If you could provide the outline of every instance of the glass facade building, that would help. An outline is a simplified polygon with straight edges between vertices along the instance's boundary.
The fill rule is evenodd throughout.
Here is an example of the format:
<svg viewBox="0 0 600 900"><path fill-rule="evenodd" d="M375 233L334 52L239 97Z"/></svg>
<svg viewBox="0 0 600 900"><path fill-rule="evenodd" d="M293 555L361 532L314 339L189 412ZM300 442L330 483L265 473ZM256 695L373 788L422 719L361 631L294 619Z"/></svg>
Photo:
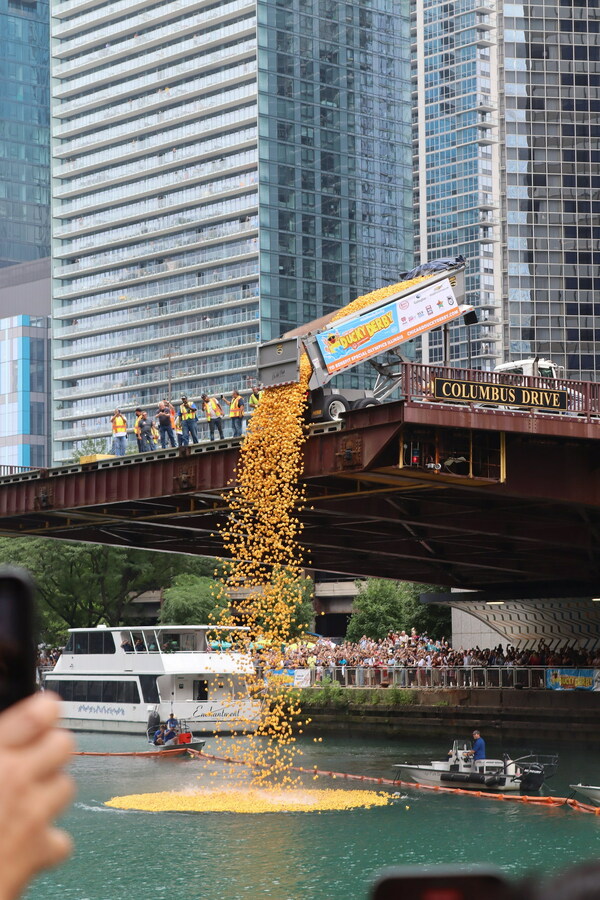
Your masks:
<svg viewBox="0 0 600 900"><path fill-rule="evenodd" d="M600 11L597 0L547 0L534 5L466 0L444 3L415 0L412 10L413 42L413 89L418 100L414 114L415 164L419 190L415 211L418 234L417 254L422 257L462 252L469 258L469 299L480 311L482 325L473 327L473 365L488 369L501 360L541 355L560 363L571 377L597 380L600 372L600 305L596 302L600 248L594 214L600 211ZM464 327L453 332L452 362L467 364ZM423 350L434 362L441 358L441 344L432 342Z"/></svg>
<svg viewBox="0 0 600 900"><path fill-rule="evenodd" d="M129 415L137 405L153 411L161 398L249 391L255 378L257 344L342 305L355 296L391 280L412 263L412 174L410 154L410 85L408 5L390 0L345 3L340 0L212 0L174 0L157 4L118 0L108 5L91 0L64 0L53 5L53 173L54 461L69 459L78 440L109 436L109 418L116 406Z"/></svg>
<svg viewBox="0 0 600 900"><path fill-rule="evenodd" d="M50 250L50 131L49 68L49 0L0 0L0 268L49 256Z"/></svg>
<svg viewBox="0 0 600 900"><path fill-rule="evenodd" d="M453 2L438 0L414 0L411 14L413 98L413 153L416 189L415 206L415 254L422 261L438 257L463 255L468 261L466 279L467 301L477 307L480 324L471 327L471 335L463 325L450 328L450 362L457 365L470 363L479 368L492 368L500 358L501 270L499 213L501 202L499 175L500 159L498 109L500 104L497 65L497 23L495 0L457 0ZM444 355L442 332L438 330L422 337L423 360L440 363Z"/></svg>
<svg viewBox="0 0 600 900"><path fill-rule="evenodd" d="M48 465L49 434L48 379L50 318L45 316L18 315L0 319L0 467L7 466L43 467Z"/></svg>
<svg viewBox="0 0 600 900"><path fill-rule="evenodd" d="M600 379L600 230L598 217L600 213L600 10L597 0L559 0L532 5L506 4L504 8L506 140L506 201L507 319L509 359L541 354L564 366L570 377L592 380Z"/></svg>

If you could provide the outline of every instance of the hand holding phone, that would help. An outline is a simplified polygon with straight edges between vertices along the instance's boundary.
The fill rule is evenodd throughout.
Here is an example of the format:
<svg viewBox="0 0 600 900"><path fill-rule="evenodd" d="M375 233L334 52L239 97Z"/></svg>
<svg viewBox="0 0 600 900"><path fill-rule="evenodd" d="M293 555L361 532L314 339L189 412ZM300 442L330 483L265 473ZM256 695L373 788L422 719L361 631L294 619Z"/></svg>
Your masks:
<svg viewBox="0 0 600 900"><path fill-rule="evenodd" d="M36 687L36 652L34 610L34 585L28 573L23 570L11 567L0 567L0 711L33 693Z"/></svg>

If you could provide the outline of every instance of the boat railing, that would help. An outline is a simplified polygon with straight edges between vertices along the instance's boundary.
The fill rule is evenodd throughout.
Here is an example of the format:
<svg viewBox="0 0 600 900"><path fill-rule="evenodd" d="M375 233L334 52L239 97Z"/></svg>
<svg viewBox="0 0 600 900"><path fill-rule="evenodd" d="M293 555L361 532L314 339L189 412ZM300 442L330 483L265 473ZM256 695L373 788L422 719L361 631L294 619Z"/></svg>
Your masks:
<svg viewBox="0 0 600 900"><path fill-rule="evenodd" d="M310 686L318 686L324 683L336 682L344 687L355 688L379 688L396 687L410 689L490 689L494 688L511 689L545 689L547 685L547 667L523 667L503 666L499 667L467 666L400 666L388 664L380 666L356 666L318 665L310 669Z"/></svg>
<svg viewBox="0 0 600 900"><path fill-rule="evenodd" d="M543 754L532 752L511 761L521 769L526 769L531 766L538 766L542 768L546 779L550 778L556 773L558 766L558 754Z"/></svg>

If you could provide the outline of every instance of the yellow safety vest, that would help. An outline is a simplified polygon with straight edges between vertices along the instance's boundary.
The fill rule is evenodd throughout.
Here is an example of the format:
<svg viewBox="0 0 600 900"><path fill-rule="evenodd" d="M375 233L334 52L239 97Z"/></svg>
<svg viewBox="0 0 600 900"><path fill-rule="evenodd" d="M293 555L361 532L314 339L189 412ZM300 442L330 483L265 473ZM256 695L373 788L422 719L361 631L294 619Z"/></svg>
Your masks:
<svg viewBox="0 0 600 900"><path fill-rule="evenodd" d="M197 411L194 409L189 409L181 404L180 409L180 415L182 420L191 419L195 419Z"/></svg>
<svg viewBox="0 0 600 900"><path fill-rule="evenodd" d="M236 397L232 399L230 404L229 415L231 417L243 417L243 406L240 406L241 397Z"/></svg>
<svg viewBox="0 0 600 900"><path fill-rule="evenodd" d="M206 413L206 418L209 422L211 418L211 412L213 418L223 416L223 411L219 403L214 397L203 403L203 408Z"/></svg>
<svg viewBox="0 0 600 900"><path fill-rule="evenodd" d="M254 409L258 406L263 394L263 390L258 392L260 393L256 394L254 392L250 395L249 402L249 406Z"/></svg>
<svg viewBox="0 0 600 900"><path fill-rule="evenodd" d="M113 434L126 434L127 428L127 423L125 418L121 414L114 417L112 422Z"/></svg>
<svg viewBox="0 0 600 900"><path fill-rule="evenodd" d="M134 432L138 438L141 434L140 426L140 422L141 422L143 418L141 415L136 417L134 428Z"/></svg>

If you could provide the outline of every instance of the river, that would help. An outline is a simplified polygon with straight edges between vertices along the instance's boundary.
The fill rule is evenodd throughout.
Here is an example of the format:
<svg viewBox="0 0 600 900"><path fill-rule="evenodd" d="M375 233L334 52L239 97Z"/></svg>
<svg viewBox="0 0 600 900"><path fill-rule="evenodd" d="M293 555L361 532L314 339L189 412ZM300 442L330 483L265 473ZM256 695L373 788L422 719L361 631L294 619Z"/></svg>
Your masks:
<svg viewBox="0 0 600 900"><path fill-rule="evenodd" d="M202 764L192 760L153 760L134 758L75 757L72 769L78 784L78 797L63 822L75 838L76 850L71 862L39 878L27 894L28 900L143 900L161 898L172 900L227 900L268 897L277 900L324 900L368 897L369 886L377 872L388 865L454 863L467 866L480 861L500 867L507 876L516 878L533 871L552 873L599 854L600 818L575 812L567 807L548 809L470 796L443 795L402 788L402 798L387 807L318 813L298 812L245 815L232 813L146 813L108 809L103 802L116 795L167 790L193 789L207 780ZM414 762L444 757L452 741L357 738L324 735L322 744L306 737L299 765L392 778L393 762ZM600 783L600 752L565 745L554 747L536 745L538 752L560 752L559 772L549 783L547 793L567 797L569 782ZM140 750L140 743L132 736L81 734L77 738L81 750ZM531 749L520 746L497 747L488 739L488 756L498 756L503 748L517 755ZM305 786L347 789L357 785L322 779L316 785L310 778ZM225 763L219 777L228 779Z"/></svg>

